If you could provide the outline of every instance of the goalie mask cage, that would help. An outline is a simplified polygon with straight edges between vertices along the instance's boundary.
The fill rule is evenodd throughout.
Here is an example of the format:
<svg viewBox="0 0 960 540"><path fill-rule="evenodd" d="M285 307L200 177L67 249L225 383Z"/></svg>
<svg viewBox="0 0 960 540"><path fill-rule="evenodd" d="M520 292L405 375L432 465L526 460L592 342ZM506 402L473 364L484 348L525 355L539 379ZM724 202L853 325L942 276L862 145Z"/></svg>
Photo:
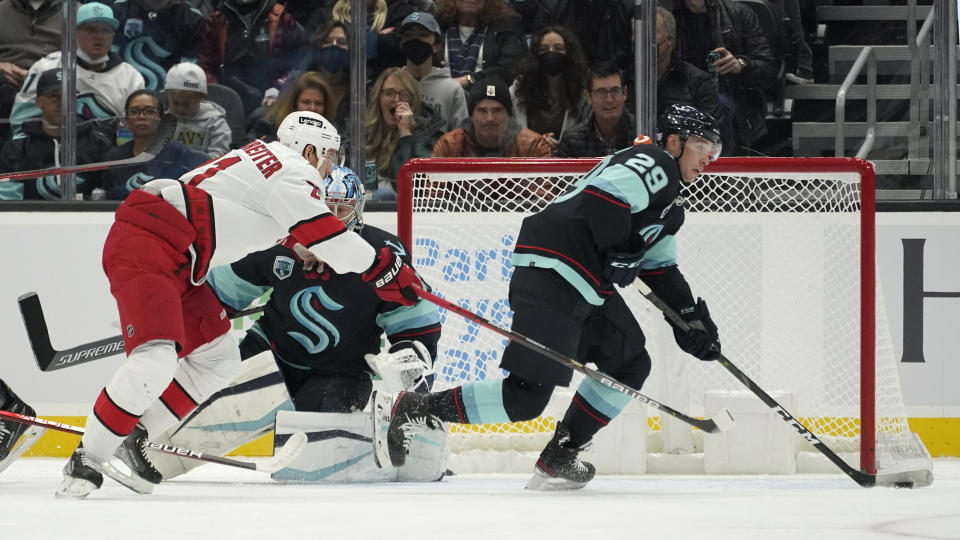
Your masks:
<svg viewBox="0 0 960 540"><path fill-rule="evenodd" d="M929 456L907 424L891 340L875 276L874 223L874 176L872 166L864 160L841 158L725 158L712 163L700 179L680 190L687 220L677 236L678 262L695 295L706 298L719 329L724 353L765 390L792 392L795 416L837 453L866 472L890 468L899 469ZM412 250L415 267L437 294L509 329L511 317L507 296L512 248L523 217L540 210L600 160L588 159L411 159L398 176L398 234ZM704 394L709 391L741 391L745 388L720 366L680 354L662 314L630 286L620 290L645 332L653 369L641 392L689 415L704 418ZM480 379L505 376L498 366L506 339L442 309L443 329L439 345L436 390ZM547 441L582 376L576 374L569 389L558 389L544 416L529 422L474 426L450 425L453 452L480 449L539 451ZM654 409L649 409L647 448L654 453L663 444L656 439L665 426ZM683 398L666 391L666 377L682 365ZM694 452L702 448L702 433L693 429Z"/></svg>

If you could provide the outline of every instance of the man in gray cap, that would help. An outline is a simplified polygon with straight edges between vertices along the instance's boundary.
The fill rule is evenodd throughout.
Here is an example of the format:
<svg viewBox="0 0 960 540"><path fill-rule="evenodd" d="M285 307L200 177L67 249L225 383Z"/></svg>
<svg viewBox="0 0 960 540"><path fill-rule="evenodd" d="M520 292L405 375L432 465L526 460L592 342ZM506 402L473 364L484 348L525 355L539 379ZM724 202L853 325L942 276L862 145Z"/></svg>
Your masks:
<svg viewBox="0 0 960 540"><path fill-rule="evenodd" d="M471 87L468 99L470 117L462 123L461 127L447 133L438 140L432 152L432 157L552 157L552 149L542 135L526 128L521 128L512 115L512 101L506 84L500 78L489 78L478 82Z"/></svg>
<svg viewBox="0 0 960 540"><path fill-rule="evenodd" d="M112 120L122 116L127 96L134 91L145 87L143 78L130 64L123 62L117 54L110 52L115 32L119 25L110 6L97 2L80 5L77 12L77 63L76 76L77 110L85 119ZM20 133L24 120L40 116L34 102L37 93L36 81L43 72L61 67L61 51L55 51L40 59L31 66L23 86L17 96L11 115L11 122L15 133Z"/></svg>
<svg viewBox="0 0 960 540"><path fill-rule="evenodd" d="M399 29L401 36L401 48L407 60L404 68L419 82L422 106L429 107L438 116L444 120L444 131L450 131L459 127L464 119L468 116L465 92L459 83L452 79L449 68L434 67L435 58L442 46L440 26L432 14L425 12L413 12L401 22Z"/></svg>

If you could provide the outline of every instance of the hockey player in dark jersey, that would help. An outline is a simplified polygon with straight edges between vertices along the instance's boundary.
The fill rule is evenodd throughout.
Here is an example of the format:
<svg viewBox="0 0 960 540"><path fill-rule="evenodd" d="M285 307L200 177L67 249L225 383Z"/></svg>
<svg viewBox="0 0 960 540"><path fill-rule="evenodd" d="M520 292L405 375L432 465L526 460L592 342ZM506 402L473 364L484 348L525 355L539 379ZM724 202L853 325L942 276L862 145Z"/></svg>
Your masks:
<svg viewBox="0 0 960 540"><path fill-rule="evenodd" d="M293 408L297 411L332 413L356 413L366 408L372 389L372 371L401 389L428 391L433 379L432 367L441 330L438 308L422 300L411 306L381 300L358 273L337 274L289 237L271 248L250 254L231 264L212 269L207 281L228 312L242 310L266 293L271 292L262 317L256 321L240 344L242 364L239 379L201 405L182 422L153 441L179 445L203 445L206 450L223 455L273 429L276 411ZM325 202L343 223L378 250L385 246L409 264L411 256L397 236L363 223L363 189L359 178L348 168L337 166L324 182ZM169 479L197 466L201 463L158 454L150 457L162 478ZM390 346L381 355L381 334L386 334ZM339 464L341 468L353 467L355 481L359 466ZM321 456L324 466L336 458ZM369 438L369 424L362 434ZM370 458L369 469L377 469ZM369 455L369 441L363 451ZM442 472L428 478L434 481ZM361 418L369 422L368 413Z"/></svg>
<svg viewBox="0 0 960 540"><path fill-rule="evenodd" d="M509 299L514 314L511 329L569 357L596 364L599 370L636 389L641 388L651 369L643 332L614 286L629 286L638 277L692 326L688 333L673 328L679 348L702 360L714 360L720 352L718 333L702 298L696 301L676 262L676 234L684 222L684 210L678 199L682 182L694 182L710 161L720 154L719 134L714 118L686 105L673 105L661 117L659 145L641 145L624 149L605 158L544 210L523 220L513 255ZM406 425L447 422L480 424L534 419L543 412L556 386L569 386L573 372L534 351L510 342L504 352L500 366L510 372L507 378L479 380L435 394L400 393L397 397L375 392L375 435L382 432L377 426L390 422L386 437L374 440L378 463L397 465L405 462ZM579 453L593 436L628 404L629 397L585 377L552 438L539 457L528 489L573 489L583 487L595 475L595 466L579 459Z"/></svg>

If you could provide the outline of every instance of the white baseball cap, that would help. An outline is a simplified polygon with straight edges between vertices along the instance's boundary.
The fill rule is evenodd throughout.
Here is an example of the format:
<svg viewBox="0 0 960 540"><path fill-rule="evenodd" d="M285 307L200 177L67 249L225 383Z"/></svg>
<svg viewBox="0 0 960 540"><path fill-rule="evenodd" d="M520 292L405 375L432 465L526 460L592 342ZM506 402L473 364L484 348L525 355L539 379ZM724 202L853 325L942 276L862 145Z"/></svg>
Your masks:
<svg viewBox="0 0 960 540"><path fill-rule="evenodd" d="M197 65L193 63L181 63L175 65L170 68L166 75L165 89L170 90L181 90L197 92L207 95L207 85L205 72Z"/></svg>

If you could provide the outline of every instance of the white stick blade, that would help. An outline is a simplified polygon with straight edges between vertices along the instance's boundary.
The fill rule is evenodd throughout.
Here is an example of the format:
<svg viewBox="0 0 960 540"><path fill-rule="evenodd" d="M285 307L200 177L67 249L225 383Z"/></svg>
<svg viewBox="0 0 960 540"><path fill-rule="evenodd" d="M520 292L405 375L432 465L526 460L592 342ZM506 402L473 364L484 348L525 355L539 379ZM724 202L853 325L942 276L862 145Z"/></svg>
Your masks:
<svg viewBox="0 0 960 540"><path fill-rule="evenodd" d="M270 473L278 471L284 468L300 454L305 449L307 442L307 435L302 432L298 432L291 435L287 441L276 453L274 457L257 464L257 470Z"/></svg>
<svg viewBox="0 0 960 540"><path fill-rule="evenodd" d="M924 469L887 473L881 472L876 475L876 486L900 488L919 488L931 485L933 481L933 475L932 471Z"/></svg>
<svg viewBox="0 0 960 540"><path fill-rule="evenodd" d="M711 419L716 425L719 432L721 433L725 432L735 426L735 421L730 412L725 408L723 408Z"/></svg>

